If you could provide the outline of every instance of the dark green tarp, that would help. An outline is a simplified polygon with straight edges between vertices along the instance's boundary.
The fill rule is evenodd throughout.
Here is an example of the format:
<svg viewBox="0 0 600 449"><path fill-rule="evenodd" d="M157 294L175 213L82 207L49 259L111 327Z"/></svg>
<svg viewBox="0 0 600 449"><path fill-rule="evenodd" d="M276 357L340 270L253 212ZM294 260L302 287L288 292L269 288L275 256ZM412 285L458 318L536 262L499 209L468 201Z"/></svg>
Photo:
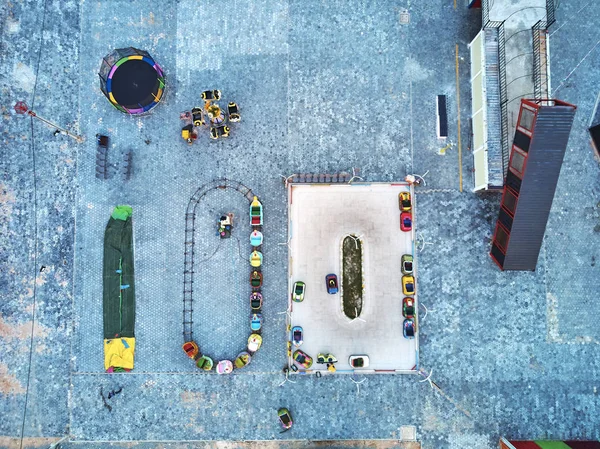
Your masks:
<svg viewBox="0 0 600 449"><path fill-rule="evenodd" d="M116 206L105 229L104 246L103 275L103 305L104 327L104 339L111 339L119 337L134 337L135 313L134 267L132 225L132 208L128 206Z"/></svg>

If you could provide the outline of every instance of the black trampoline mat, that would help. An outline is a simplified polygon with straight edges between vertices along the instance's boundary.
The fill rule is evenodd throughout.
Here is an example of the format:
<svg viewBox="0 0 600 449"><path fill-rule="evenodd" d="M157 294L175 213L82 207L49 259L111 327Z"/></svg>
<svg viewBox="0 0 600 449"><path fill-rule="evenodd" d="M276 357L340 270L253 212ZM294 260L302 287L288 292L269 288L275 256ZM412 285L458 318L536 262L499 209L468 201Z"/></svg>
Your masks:
<svg viewBox="0 0 600 449"><path fill-rule="evenodd" d="M126 107L131 105L137 107L138 104L145 106L151 103L154 98L152 95L157 93L158 85L158 74L152 66L143 60L134 60L127 60L117 68L112 78L111 90L114 97L118 104Z"/></svg>

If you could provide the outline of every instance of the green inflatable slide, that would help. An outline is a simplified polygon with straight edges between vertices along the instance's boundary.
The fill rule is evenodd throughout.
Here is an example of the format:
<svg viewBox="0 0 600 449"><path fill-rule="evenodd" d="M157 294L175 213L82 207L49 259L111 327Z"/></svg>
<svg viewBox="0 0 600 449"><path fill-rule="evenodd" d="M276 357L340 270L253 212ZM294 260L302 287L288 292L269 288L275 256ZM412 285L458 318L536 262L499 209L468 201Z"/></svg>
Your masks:
<svg viewBox="0 0 600 449"><path fill-rule="evenodd" d="M135 338L134 330L135 324L134 256L133 251L132 210L131 206L116 206L106 227L104 240L103 279L103 309L104 331L104 368L108 372L130 371L134 366Z"/></svg>

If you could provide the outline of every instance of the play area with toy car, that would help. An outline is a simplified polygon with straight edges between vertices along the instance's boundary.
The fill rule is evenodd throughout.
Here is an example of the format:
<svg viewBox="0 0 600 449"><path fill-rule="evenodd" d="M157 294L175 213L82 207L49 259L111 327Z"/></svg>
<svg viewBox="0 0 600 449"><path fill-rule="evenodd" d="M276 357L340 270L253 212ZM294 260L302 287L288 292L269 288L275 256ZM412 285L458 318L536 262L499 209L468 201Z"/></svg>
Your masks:
<svg viewBox="0 0 600 449"><path fill-rule="evenodd" d="M291 372L351 373L414 373L418 368L418 347L416 269L414 235L415 200L411 186L405 183L389 184L385 183L344 185L300 184L288 184L289 239L288 354ZM401 217L410 219L410 230L400 226Z"/></svg>

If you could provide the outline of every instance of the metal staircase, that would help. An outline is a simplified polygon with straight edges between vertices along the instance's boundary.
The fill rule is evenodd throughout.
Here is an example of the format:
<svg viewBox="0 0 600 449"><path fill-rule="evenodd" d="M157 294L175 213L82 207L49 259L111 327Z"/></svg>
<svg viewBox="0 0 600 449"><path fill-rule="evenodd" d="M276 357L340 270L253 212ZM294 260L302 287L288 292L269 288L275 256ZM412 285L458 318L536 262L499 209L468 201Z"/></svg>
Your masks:
<svg viewBox="0 0 600 449"><path fill-rule="evenodd" d="M484 30L485 34L485 81L487 112L486 116L487 126L488 178L488 185L502 187L504 179L504 169L502 149L501 103L500 80L499 53L499 28L488 28Z"/></svg>

